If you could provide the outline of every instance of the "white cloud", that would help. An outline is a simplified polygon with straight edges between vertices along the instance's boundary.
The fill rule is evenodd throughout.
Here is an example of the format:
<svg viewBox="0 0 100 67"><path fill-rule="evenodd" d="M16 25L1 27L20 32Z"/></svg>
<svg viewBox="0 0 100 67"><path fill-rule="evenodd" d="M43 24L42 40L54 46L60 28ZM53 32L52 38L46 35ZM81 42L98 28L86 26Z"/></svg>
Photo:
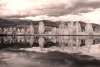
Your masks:
<svg viewBox="0 0 100 67"><path fill-rule="evenodd" d="M36 21L41 20L47 20L58 21L59 17L55 17L51 16L50 17L46 15L41 15L39 16L34 16L36 17L31 16L23 18L19 18L22 19L28 19Z"/></svg>
<svg viewBox="0 0 100 67"><path fill-rule="evenodd" d="M71 20L76 21L83 21L87 23L91 22L89 23L95 23L100 24L100 9L96 9L96 10L91 12L79 14L80 15L71 15L73 14L65 15L57 17L44 15L36 16L35 17L31 16L24 18L22 19L26 19L37 20L43 20L43 19L47 20L60 21L73 21Z"/></svg>
<svg viewBox="0 0 100 67"><path fill-rule="evenodd" d="M1 16L5 16L4 17L7 15L8 16L12 15L10 16L15 15L26 15L24 14L28 15L32 14L30 15L43 15L47 13L48 14L50 14L50 11L52 15L53 12L52 11L56 12L57 9L58 12L56 13L60 14L58 13L63 11L63 9L67 9L67 8L72 6L72 2L78 1L76 0L72 1L74 0L58 0L60 1L54 0L19 0L21 1L17 0L0 0L0 4L4 3L6 5L1 7L4 9L0 10Z"/></svg>
<svg viewBox="0 0 100 67"><path fill-rule="evenodd" d="M100 6L100 5L94 7L93 1L94 3L95 1L95 6L97 2L99 5L100 0L82 0L84 1L80 0L58 0L60 1L56 0L0 0L0 4L3 4L3 6L1 6L2 8L0 11L0 17L10 17L12 18L17 17L17 18L21 16L23 17L20 19L25 19L40 20L44 19L51 20L55 20L55 21L59 20L63 21L76 20L81 20L87 22L97 23L100 24L99 22L100 16L99 17L100 13L100 9L97 7ZM85 1L87 6L84 7L85 3ZM86 11L85 12L87 13L80 13L82 12ZM74 14L74 12L78 13L76 14ZM80 3L82 3L82 7L81 5ZM71 14L72 12L73 14ZM90 3L92 4L89 4Z"/></svg>
<svg viewBox="0 0 100 67"><path fill-rule="evenodd" d="M88 22L100 24L100 8L99 8L95 10L94 11L83 14L82 13L82 17L83 19L81 20L84 20Z"/></svg>

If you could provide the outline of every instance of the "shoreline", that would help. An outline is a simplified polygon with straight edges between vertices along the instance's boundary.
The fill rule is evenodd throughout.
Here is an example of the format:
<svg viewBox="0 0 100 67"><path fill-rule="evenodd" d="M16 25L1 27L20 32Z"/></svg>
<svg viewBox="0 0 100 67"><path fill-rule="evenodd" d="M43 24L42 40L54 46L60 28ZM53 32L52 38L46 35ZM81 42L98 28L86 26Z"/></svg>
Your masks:
<svg viewBox="0 0 100 67"><path fill-rule="evenodd" d="M52 35L44 34L40 34L28 35L10 35L4 34L0 34L0 36L100 36L100 35Z"/></svg>

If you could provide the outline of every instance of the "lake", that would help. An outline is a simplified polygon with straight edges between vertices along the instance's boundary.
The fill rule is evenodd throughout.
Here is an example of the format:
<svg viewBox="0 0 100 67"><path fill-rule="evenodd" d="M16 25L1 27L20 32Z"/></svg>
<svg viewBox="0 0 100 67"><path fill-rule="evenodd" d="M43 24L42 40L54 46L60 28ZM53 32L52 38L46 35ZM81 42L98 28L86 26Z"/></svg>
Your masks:
<svg viewBox="0 0 100 67"><path fill-rule="evenodd" d="M0 67L100 67L100 37L98 36L1 36L0 39Z"/></svg>

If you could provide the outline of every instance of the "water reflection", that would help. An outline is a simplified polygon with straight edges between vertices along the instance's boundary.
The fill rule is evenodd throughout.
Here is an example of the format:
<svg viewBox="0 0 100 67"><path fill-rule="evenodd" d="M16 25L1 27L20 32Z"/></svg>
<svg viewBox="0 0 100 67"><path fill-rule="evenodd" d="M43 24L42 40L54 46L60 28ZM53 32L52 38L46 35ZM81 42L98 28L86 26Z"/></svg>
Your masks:
<svg viewBox="0 0 100 67"><path fill-rule="evenodd" d="M9 36L5 37L0 37L0 49L11 48L16 49L14 48L18 49L23 48L27 50L28 47L28 51L30 49L34 49L35 46L37 50L38 49L40 48L45 50L40 50L43 51L58 51L62 52L75 53L89 54L89 53L93 55L96 55L100 50L100 37L96 36L92 37L94 36L43 36L45 37L41 36L14 36L10 37L12 36Z"/></svg>
<svg viewBox="0 0 100 67"><path fill-rule="evenodd" d="M6 37L0 37L0 67L67 67L82 67L82 66L78 66L83 62L83 66L84 67L91 67L91 64L93 64L92 67L94 67L98 64L99 66L97 67L100 67L100 61L94 60L94 56L96 59L100 59L100 37L96 36L92 37L94 36L12 36L8 36ZM85 60L86 63L84 63ZM44 53L47 52L49 53ZM88 55L90 56L87 56ZM89 65L90 63L90 66Z"/></svg>
<svg viewBox="0 0 100 67"><path fill-rule="evenodd" d="M60 46L63 45L68 45L66 46L71 45L75 46L78 45L83 46L87 45L91 45L100 43L100 37L95 37L85 36L87 37L83 36L77 36L79 37L75 36L44 36L46 37L40 36L41 37L37 36L16 36L10 37L12 36L9 36L5 37L0 37L0 44L3 44L1 43L5 44L9 44L22 43L24 46L24 43L29 43L31 46L35 43L39 43L37 44L43 45L47 42L51 42L56 43Z"/></svg>
<svg viewBox="0 0 100 67"><path fill-rule="evenodd" d="M39 37L38 41L40 49L41 48L45 47L44 46L44 42L45 43L44 37L40 36L42 37Z"/></svg>

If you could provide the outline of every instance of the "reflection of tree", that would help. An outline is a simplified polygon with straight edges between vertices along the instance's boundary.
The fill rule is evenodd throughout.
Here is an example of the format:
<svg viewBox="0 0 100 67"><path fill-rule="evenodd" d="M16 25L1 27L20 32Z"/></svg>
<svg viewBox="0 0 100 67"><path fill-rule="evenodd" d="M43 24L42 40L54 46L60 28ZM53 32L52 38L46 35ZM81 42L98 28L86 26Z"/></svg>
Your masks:
<svg viewBox="0 0 100 67"><path fill-rule="evenodd" d="M13 43L17 45L15 46L20 46L21 44L22 47L28 44L28 46L25 47L28 47L29 45L30 44L32 46L34 42L39 44L39 48L40 47L44 49L46 48L50 48L52 45L53 44L54 47L59 48L59 50L65 51L63 50L69 50L71 52L77 53L78 52L89 53L89 49L90 50L93 43L93 40L95 40L95 43L99 43L100 38L99 37L95 37L85 36L87 37L83 36L45 36L45 40L44 41L44 37L40 36L18 36L12 37L8 36L10 37L0 37L1 44L3 41L4 43L2 44L13 44ZM48 43L50 44L49 45L51 46L47 47L43 48L44 47L44 43L46 46ZM14 42L12 41L15 40ZM46 43L45 41L46 39ZM48 42L50 42L52 43L50 43Z"/></svg>
<svg viewBox="0 0 100 67"><path fill-rule="evenodd" d="M44 46L44 42L45 43L44 37L40 36L42 37L39 37L38 41L40 49L41 48L45 47Z"/></svg>
<svg viewBox="0 0 100 67"><path fill-rule="evenodd" d="M22 43L26 42L25 41L25 37L23 36L17 36L16 39L17 37L17 42Z"/></svg>
<svg viewBox="0 0 100 67"><path fill-rule="evenodd" d="M55 44L57 41L56 36L53 36L52 39L52 40Z"/></svg>
<svg viewBox="0 0 100 67"><path fill-rule="evenodd" d="M81 43L79 38L77 36L76 39L75 44L76 44L75 48L75 52L79 52L80 45Z"/></svg>
<svg viewBox="0 0 100 67"><path fill-rule="evenodd" d="M59 36L57 37L59 44L59 46L63 49L65 44L64 39L63 37L65 36Z"/></svg>
<svg viewBox="0 0 100 67"><path fill-rule="evenodd" d="M86 47L84 48L86 48L88 53L89 53L89 49L90 50L93 43L93 38L87 37L86 41L85 39Z"/></svg>
<svg viewBox="0 0 100 67"><path fill-rule="evenodd" d="M76 42L76 40L77 42L76 37L74 37L70 36L68 42L68 49L72 52L76 52L76 48L77 44Z"/></svg>
<svg viewBox="0 0 100 67"><path fill-rule="evenodd" d="M32 36L30 37L28 43L29 41L30 46L32 46L34 42L34 36Z"/></svg>

